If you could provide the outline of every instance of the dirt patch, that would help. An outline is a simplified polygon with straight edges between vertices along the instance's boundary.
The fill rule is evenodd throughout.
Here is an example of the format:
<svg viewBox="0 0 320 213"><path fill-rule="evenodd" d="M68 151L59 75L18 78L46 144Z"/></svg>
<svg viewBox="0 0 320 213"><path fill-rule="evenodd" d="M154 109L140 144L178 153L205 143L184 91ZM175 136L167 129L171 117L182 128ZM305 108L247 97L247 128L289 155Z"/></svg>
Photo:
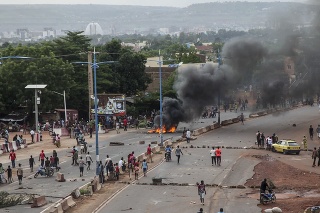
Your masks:
<svg viewBox="0 0 320 213"><path fill-rule="evenodd" d="M257 205L262 208L262 210L276 206L281 208L283 212L290 213L300 213L304 211L307 207L313 206L320 205L319 196L319 191L317 190L320 185L319 178L320 180L320 175L315 173L301 170L277 160L270 157L271 156L253 156L252 157L261 159L263 161L256 165L254 169L255 175L251 179L247 180L245 185L249 187L251 186L260 187L261 181L265 178L270 179L276 187L275 192L277 196L277 194L281 195L275 204ZM294 194L297 196L281 196L284 194ZM259 195L259 188L254 191Z"/></svg>

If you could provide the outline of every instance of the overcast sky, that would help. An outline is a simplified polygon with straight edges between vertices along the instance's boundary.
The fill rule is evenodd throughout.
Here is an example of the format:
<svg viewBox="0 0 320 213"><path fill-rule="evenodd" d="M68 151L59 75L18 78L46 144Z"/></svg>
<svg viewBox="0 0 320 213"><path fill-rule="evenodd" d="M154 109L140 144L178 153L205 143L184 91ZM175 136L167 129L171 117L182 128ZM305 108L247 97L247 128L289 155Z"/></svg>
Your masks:
<svg viewBox="0 0 320 213"><path fill-rule="evenodd" d="M189 6L189 5L197 3L214 2L224 2L227 0L9 0L11 1L0 0L0 4L95 4L118 5L132 5L155 6L163 6L184 7ZM236 1L261 2L272 2L276 1L285 2L291 1L289 2L305 2L308 0L233 0Z"/></svg>

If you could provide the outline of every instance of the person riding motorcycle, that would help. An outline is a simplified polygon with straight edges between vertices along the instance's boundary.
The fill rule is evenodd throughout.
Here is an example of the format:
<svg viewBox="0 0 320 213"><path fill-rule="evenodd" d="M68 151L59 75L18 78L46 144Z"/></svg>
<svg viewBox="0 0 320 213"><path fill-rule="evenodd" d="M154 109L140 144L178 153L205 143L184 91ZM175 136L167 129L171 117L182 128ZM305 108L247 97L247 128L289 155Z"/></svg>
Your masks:
<svg viewBox="0 0 320 213"><path fill-rule="evenodd" d="M267 188L270 189L270 188L267 182L267 181L266 177L261 183L260 189L260 193L263 194L265 194L265 192Z"/></svg>
<svg viewBox="0 0 320 213"><path fill-rule="evenodd" d="M41 176L45 175L45 173L44 169L40 164L37 171Z"/></svg>
<svg viewBox="0 0 320 213"><path fill-rule="evenodd" d="M171 153L172 151L170 146L168 144L165 149L165 158L167 154L169 159L170 161L171 159Z"/></svg>

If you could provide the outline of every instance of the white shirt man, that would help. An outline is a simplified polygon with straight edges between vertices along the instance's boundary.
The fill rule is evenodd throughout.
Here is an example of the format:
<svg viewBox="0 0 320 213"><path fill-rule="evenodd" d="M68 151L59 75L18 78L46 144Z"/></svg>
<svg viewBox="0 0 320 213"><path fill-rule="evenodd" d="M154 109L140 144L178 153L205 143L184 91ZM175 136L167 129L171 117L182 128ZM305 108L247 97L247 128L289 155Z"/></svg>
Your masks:
<svg viewBox="0 0 320 213"><path fill-rule="evenodd" d="M123 165L123 161L122 157L119 161L119 162L118 164L120 171Z"/></svg>
<svg viewBox="0 0 320 213"><path fill-rule="evenodd" d="M186 133L187 143L191 142L190 141L191 133L189 129L188 129Z"/></svg>
<svg viewBox="0 0 320 213"><path fill-rule="evenodd" d="M267 149L270 150L271 150L272 144L272 137L268 137L267 140Z"/></svg>
<svg viewBox="0 0 320 213"><path fill-rule="evenodd" d="M32 141L33 144L34 141L34 137L35 133L34 130L31 130L30 133Z"/></svg>
<svg viewBox="0 0 320 213"><path fill-rule="evenodd" d="M216 166L216 151L214 147L212 147L211 151L210 149L210 154L212 161L212 167L215 163Z"/></svg>

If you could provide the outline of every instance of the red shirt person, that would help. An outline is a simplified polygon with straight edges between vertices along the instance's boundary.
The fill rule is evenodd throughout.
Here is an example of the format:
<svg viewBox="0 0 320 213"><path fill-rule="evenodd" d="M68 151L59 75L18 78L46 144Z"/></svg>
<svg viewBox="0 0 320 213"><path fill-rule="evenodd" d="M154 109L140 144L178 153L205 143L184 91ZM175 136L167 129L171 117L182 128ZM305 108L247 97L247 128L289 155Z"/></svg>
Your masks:
<svg viewBox="0 0 320 213"><path fill-rule="evenodd" d="M127 118L124 118L123 122L124 130L125 131L127 131L127 125L128 123Z"/></svg>
<svg viewBox="0 0 320 213"><path fill-rule="evenodd" d="M151 159L151 164L153 162L152 159L152 151L151 146L149 143L147 150L147 158L150 159Z"/></svg>
<svg viewBox="0 0 320 213"><path fill-rule="evenodd" d="M216 153L217 163L219 167L221 164L221 150L219 146L216 150Z"/></svg>
<svg viewBox="0 0 320 213"><path fill-rule="evenodd" d="M15 150L12 150L9 155L9 159L10 159L12 164L12 168L15 168L15 165L16 155L14 151Z"/></svg>
<svg viewBox="0 0 320 213"><path fill-rule="evenodd" d="M41 159L41 167L45 166L44 165L45 157L46 157L43 149L39 155L39 162Z"/></svg>

